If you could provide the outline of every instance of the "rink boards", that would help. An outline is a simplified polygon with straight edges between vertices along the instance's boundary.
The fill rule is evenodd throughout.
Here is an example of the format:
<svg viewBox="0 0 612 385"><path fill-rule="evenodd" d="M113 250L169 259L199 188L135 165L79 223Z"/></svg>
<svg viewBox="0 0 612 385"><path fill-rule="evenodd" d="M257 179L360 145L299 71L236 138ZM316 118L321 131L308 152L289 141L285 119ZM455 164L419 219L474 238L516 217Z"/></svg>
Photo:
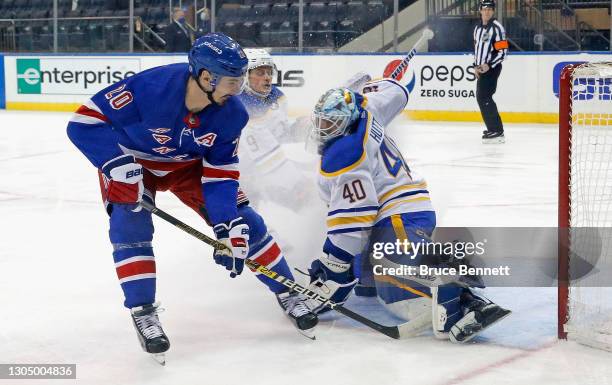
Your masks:
<svg viewBox="0 0 612 385"><path fill-rule="evenodd" d="M186 61L186 56L161 54L108 55L104 54L78 55L27 55L7 54L0 57L0 108L23 110L73 111L85 100L97 91L127 76L155 66ZM589 53L535 54L511 53L504 63L495 98L505 122L553 123L558 122L558 77L563 66L569 63L592 61L612 61L611 53ZM402 80L411 91L410 101L405 112L408 117L416 120L481 121L475 95L476 79L472 65L473 55L460 54L420 54L413 59ZM339 85L357 71L364 71L373 75L380 74L391 60L402 59L400 55L346 55L275 55L278 71L276 83L288 97L290 112L294 116L307 114L320 94L330 87ZM612 99L603 102L612 104Z"/></svg>

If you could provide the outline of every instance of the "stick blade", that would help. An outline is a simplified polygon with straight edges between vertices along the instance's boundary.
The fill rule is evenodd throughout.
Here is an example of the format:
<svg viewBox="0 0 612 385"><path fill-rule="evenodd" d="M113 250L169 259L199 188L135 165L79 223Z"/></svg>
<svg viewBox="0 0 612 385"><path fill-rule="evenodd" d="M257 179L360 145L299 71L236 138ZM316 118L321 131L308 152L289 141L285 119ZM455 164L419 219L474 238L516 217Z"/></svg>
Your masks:
<svg viewBox="0 0 612 385"><path fill-rule="evenodd" d="M406 322L397 326L400 339L404 338L408 338L415 337L419 335L432 327L432 315L431 311L425 311L418 316L413 318Z"/></svg>

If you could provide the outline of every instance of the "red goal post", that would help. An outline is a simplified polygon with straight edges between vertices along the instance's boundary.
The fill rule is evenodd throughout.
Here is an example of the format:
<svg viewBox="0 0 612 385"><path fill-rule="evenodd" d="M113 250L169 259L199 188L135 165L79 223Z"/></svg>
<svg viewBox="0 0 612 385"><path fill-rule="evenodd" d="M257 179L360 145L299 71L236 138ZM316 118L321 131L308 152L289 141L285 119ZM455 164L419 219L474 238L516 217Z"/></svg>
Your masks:
<svg viewBox="0 0 612 385"><path fill-rule="evenodd" d="M564 329L564 325L568 318L569 274L569 252L568 248L570 221L570 195L569 188L570 184L571 140L571 126L572 87L570 83L575 65L571 64L562 69L559 82L559 173L558 202L558 251L559 255L558 264L558 337L563 339L568 336Z"/></svg>
<svg viewBox="0 0 612 385"><path fill-rule="evenodd" d="M609 234L612 229L612 62L575 64L569 65L562 70L559 81L559 121L558 248L558 337L574 339L587 345L612 350L612 277L609 273L612 262L612 238ZM584 271L578 274L576 264L589 267Z"/></svg>

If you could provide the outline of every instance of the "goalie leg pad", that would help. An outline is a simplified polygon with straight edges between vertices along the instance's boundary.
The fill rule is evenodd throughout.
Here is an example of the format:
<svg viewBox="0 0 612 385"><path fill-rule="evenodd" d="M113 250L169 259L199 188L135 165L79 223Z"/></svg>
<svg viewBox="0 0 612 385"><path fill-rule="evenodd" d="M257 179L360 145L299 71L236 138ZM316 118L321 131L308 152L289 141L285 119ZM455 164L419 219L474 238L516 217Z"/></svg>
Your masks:
<svg viewBox="0 0 612 385"><path fill-rule="evenodd" d="M369 258L362 259L362 254L360 253L355 256L352 267L354 276L358 279L358 284L354 289L355 295L362 297L376 297L377 293L371 264Z"/></svg>
<svg viewBox="0 0 612 385"><path fill-rule="evenodd" d="M384 260L400 265L414 266L420 264L421 255L416 253L411 249L400 252L385 253L382 259L374 258L375 244L392 244L399 240L401 243L405 240L417 244L427 242L431 233L435 227L435 213L429 211L406 214L397 214L383 219L377 222L372 232L372 236L368 248L370 258L366 258L361 262L362 272L372 273L373 266L379 265ZM423 302L419 298L425 298L429 301L431 293L428 287L403 275L396 276L385 274L374 276L377 294L381 302L395 314L405 319L413 318L415 311L412 309L420 306L410 306L411 301ZM432 312L428 306L426 312Z"/></svg>
<svg viewBox="0 0 612 385"><path fill-rule="evenodd" d="M400 318L408 321L412 321L423 317L427 319L427 326L432 324L431 318L432 312L431 308L432 306L431 298L421 297L393 302L384 303L385 308L391 312L391 313Z"/></svg>
<svg viewBox="0 0 612 385"><path fill-rule="evenodd" d="M431 288L432 296L432 324L435 337L439 339L449 339L449 332L454 324L460 320L463 315L460 299L460 296L463 289L452 285L444 285L446 286L434 287Z"/></svg>

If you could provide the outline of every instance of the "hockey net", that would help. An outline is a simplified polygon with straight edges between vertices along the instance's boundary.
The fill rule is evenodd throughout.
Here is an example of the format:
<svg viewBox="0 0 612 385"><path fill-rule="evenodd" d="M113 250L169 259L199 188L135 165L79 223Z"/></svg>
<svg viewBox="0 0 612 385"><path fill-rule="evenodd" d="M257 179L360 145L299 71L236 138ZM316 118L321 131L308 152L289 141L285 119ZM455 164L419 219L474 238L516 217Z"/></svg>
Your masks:
<svg viewBox="0 0 612 385"><path fill-rule="evenodd" d="M565 67L560 78L559 151L559 308L558 316L559 337L571 339L587 345L612 351L612 220L612 63L585 63Z"/></svg>

